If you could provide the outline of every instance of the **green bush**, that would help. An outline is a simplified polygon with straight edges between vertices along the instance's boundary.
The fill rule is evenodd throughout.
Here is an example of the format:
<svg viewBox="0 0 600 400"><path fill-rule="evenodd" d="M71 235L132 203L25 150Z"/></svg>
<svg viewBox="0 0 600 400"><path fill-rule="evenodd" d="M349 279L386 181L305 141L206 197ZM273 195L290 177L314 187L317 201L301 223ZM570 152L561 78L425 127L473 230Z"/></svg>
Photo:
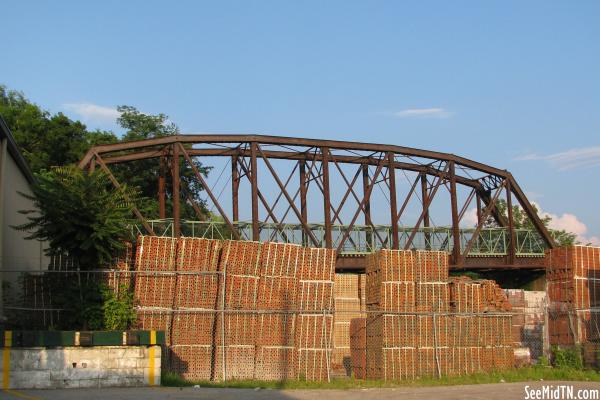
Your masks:
<svg viewBox="0 0 600 400"><path fill-rule="evenodd" d="M570 348L561 348L555 345L552 349L553 366L557 368L563 368L581 370L583 369L583 361L581 348L577 346Z"/></svg>
<svg viewBox="0 0 600 400"><path fill-rule="evenodd" d="M136 315L134 309L133 294L128 289L126 285L121 285L118 289L116 293L110 288L105 285L101 285L100 291L101 290L103 301L102 307L103 315L103 328L109 330L126 330L135 319Z"/></svg>

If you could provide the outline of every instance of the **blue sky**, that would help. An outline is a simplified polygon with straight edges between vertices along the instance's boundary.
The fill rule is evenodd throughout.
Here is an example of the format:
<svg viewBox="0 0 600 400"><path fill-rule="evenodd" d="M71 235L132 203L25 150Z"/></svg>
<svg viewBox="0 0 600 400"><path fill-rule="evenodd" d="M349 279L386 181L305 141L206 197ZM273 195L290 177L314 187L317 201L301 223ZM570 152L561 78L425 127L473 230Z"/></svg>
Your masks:
<svg viewBox="0 0 600 400"><path fill-rule="evenodd" d="M54 112L61 111L86 122L89 126L117 130L113 122L116 105L128 104L150 113L164 112L185 132L255 133L389 143L455 153L511 171L531 198L556 219L556 223L600 244L600 184L600 1L488 1L484 2L318 1L161 2L153 1L51 2L5 1L0 26L0 82L25 93L33 101Z"/></svg>

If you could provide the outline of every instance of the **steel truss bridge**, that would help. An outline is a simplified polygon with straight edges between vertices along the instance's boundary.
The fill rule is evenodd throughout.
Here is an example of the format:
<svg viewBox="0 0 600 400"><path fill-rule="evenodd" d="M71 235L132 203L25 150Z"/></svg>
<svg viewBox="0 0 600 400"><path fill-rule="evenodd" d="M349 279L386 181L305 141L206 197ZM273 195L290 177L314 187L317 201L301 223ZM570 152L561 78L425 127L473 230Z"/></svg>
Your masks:
<svg viewBox="0 0 600 400"><path fill-rule="evenodd" d="M121 184L111 170L111 165L155 159L160 220L146 219L138 209L133 208L139 223L134 229L143 234L186 236L297 243L307 246L334 248L338 250L338 269L364 269L364 255L380 248L403 249L426 249L449 251L452 268L484 269L543 268L544 250L555 247L555 242L510 172L451 154L390 145L255 135L229 135L196 134L172 136L92 147L80 162L79 167L91 170L101 168L118 188ZM204 165L213 165L217 158L226 163L218 178L226 176L226 184L220 188L210 182L194 161L198 157ZM515 229L512 205L519 205L533 226L533 230ZM185 169L204 190L203 208L182 177ZM181 220L181 201L193 206L198 221ZM502 197L506 202L506 216L499 211L498 201ZM464 228L467 213L474 221L471 228ZM434 220L450 220L449 226L435 225ZM249 213L249 220L240 220L240 209ZM489 228L489 221L494 221L495 228ZM214 211L207 215L206 208ZM167 198L171 206L167 211Z"/></svg>

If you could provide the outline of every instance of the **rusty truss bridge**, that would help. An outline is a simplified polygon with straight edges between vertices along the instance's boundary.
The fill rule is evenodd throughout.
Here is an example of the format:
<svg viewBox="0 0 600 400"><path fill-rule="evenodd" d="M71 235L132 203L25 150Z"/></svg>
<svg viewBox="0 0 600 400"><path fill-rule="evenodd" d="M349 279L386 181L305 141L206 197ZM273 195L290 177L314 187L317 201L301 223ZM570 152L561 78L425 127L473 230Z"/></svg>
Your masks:
<svg viewBox="0 0 600 400"><path fill-rule="evenodd" d="M156 160L156 182L160 220L146 219L136 207L134 212L140 223L132 229L144 234L287 242L338 249L337 269L364 269L364 255L379 248L440 250L450 252L451 267L474 269L543 268L544 250L555 247L555 242L510 172L451 154L390 145L255 135L230 135L194 134L172 136L92 147L80 162L79 167L91 170L101 168L118 188L121 184L110 169L114 164ZM519 205L533 226L532 230L516 229L513 216L513 205ZM203 188L202 199L192 196L188 179L182 179L183 169ZM182 202L188 203L195 211L197 220L182 220L180 211ZM198 168L197 159L205 166L213 166L210 178ZM499 199L505 199L506 215L498 207Z"/></svg>

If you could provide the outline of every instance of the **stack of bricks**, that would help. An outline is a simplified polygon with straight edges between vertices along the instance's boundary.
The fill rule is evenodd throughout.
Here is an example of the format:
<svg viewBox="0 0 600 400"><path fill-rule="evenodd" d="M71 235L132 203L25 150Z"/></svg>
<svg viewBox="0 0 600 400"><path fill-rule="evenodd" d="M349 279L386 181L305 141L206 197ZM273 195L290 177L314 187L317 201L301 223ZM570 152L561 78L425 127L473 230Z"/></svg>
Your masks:
<svg viewBox="0 0 600 400"><path fill-rule="evenodd" d="M298 275L298 292L297 303L299 313L296 320L296 333L295 337L297 356L297 378L318 381L329 380L332 348L333 314L334 308L333 297L334 275L336 259L336 250L319 248L304 248L304 259Z"/></svg>
<svg viewBox="0 0 600 400"><path fill-rule="evenodd" d="M483 300L482 286L480 282L476 282L465 276L455 277L450 279L450 303L453 310L458 313L477 313L482 312L484 307Z"/></svg>
<svg viewBox="0 0 600 400"><path fill-rule="evenodd" d="M416 311L415 253L410 251L399 251L382 250L367 256L366 275L367 275L366 298L367 313L366 326L366 377L372 379L399 379L413 377L416 363L415 332L416 315L400 315L396 313L410 313Z"/></svg>
<svg viewBox="0 0 600 400"><path fill-rule="evenodd" d="M510 312L512 309L510 302L508 300L506 295L501 287L493 280L479 280L482 288L482 295L483 311L498 312Z"/></svg>
<svg viewBox="0 0 600 400"><path fill-rule="evenodd" d="M448 283L448 257L446 252L381 250L367 257L367 306L369 313L366 320L366 374L367 378L388 380L411 379L426 376L452 375L509 368L513 363L510 315L497 314L508 309L506 297L493 281L471 281L467 279L454 279Z"/></svg>
<svg viewBox="0 0 600 400"><path fill-rule="evenodd" d="M175 268L176 260L177 240L172 238L165 237L139 236L138 250L136 254L135 269L136 274L135 281L135 301L142 309L147 308L169 310L173 309L175 291L176 277Z"/></svg>
<svg viewBox="0 0 600 400"><path fill-rule="evenodd" d="M550 344L570 346L600 339L600 248L585 246L571 246L548 250L545 257L548 303L548 327Z"/></svg>
<svg viewBox="0 0 600 400"><path fill-rule="evenodd" d="M367 317L362 317L360 318L353 318L350 322L350 338L351 376L357 379L366 379L367 375L367 367L366 352L367 344L366 327Z"/></svg>
<svg viewBox="0 0 600 400"><path fill-rule="evenodd" d="M261 249L261 272L258 291L258 309L264 312L257 314L256 367L255 378L262 380L283 380L296 378L296 352L294 340L296 325L297 294L299 267L303 264L304 252L303 248L294 244L264 243Z"/></svg>
<svg viewBox="0 0 600 400"><path fill-rule="evenodd" d="M468 277L463 276L459 277L454 277L450 279L450 302L453 312L462 313L501 312L508 312L512 310L512 306L504 290L493 280L472 280Z"/></svg>
<svg viewBox="0 0 600 400"><path fill-rule="evenodd" d="M129 291L132 281L132 277L131 268L133 260L133 250L131 242L125 242L123 248L121 249L113 260L107 272L102 275L101 281L107 285L116 294Z"/></svg>
<svg viewBox="0 0 600 400"><path fill-rule="evenodd" d="M335 309L333 339L333 349L331 361L331 368L333 373L350 376L352 370L350 345L351 335L351 319L364 317L364 298L360 298L364 292L363 287L365 280L364 274L349 274L335 274L334 285L334 301Z"/></svg>
<svg viewBox="0 0 600 400"><path fill-rule="evenodd" d="M222 278L219 274L219 257L221 246L221 241L196 238L184 238L179 238L176 264L177 274L175 294L175 302L171 334L170 370L180 374L184 379L197 380L206 380L211 379L211 369L214 352L213 334L217 315L216 310L220 308L219 287Z"/></svg>
<svg viewBox="0 0 600 400"><path fill-rule="evenodd" d="M166 345L171 345L171 330L174 301L176 278L175 267L176 261L177 239L166 237L140 236L138 240L134 267L135 271L134 300L138 307L136 325L142 330L165 330ZM169 353L167 348L163 348L163 360L169 361Z"/></svg>
<svg viewBox="0 0 600 400"><path fill-rule="evenodd" d="M166 368L192 380L260 379L265 380L282 380L296 378L311 380L329 379L332 342L333 318L333 291L336 254L334 250L305 248L291 244L264 243L237 241L223 241L183 237L179 239L139 236L135 263L136 274L134 295L138 310L138 327L145 329L165 330L167 342L164 360Z"/></svg>
<svg viewBox="0 0 600 400"><path fill-rule="evenodd" d="M513 345L511 332L512 324L510 315L480 313L471 315L465 314L452 315L452 332L448 343L451 363L449 374L456 375L507 369L512 367L514 363Z"/></svg>
<svg viewBox="0 0 600 400"><path fill-rule="evenodd" d="M226 312L218 315L216 326L215 341L217 345L215 354L214 379L218 380L235 379L254 379L255 368L258 316L256 312L258 304L258 290L261 271L261 243L255 242L233 241L224 241L219 270L226 276L225 293L225 306Z"/></svg>
<svg viewBox="0 0 600 400"><path fill-rule="evenodd" d="M506 289L505 292L512 307L512 312L513 316L512 321L513 326L512 329L513 345L521 350L517 352L527 359L519 363L524 364L530 363L532 359L537 359L543 355L544 343L544 335L546 296L546 291L527 291L520 289Z"/></svg>

